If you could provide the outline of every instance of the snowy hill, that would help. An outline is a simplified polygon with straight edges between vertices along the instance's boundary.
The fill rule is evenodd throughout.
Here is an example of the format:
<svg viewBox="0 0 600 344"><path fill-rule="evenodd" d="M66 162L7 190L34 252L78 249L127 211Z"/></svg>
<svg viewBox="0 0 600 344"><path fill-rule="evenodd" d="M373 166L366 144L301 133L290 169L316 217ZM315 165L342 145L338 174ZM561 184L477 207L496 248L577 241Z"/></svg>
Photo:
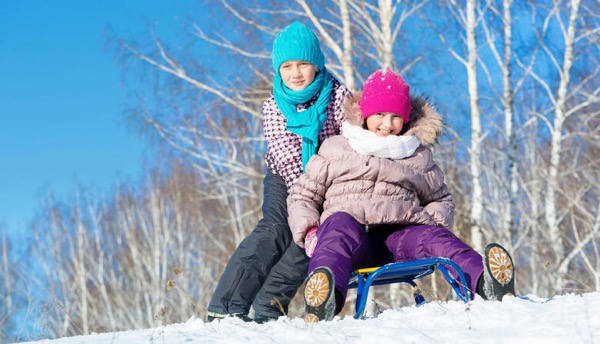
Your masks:
<svg viewBox="0 0 600 344"><path fill-rule="evenodd" d="M68 344L98 344L121 343L133 344L152 343L185 344L193 343L368 343L531 343L600 343L600 291L578 295L572 294L543 299L532 296L520 298L506 297L503 302L486 302L479 298L467 304L458 301L442 302L431 302L421 307L408 307L385 311L377 317L364 320L356 320L352 318L337 318L330 322L307 324L301 319L288 319L281 317L278 321L265 324L245 323L238 319L228 318L220 322L206 323L199 319L192 319L185 323L143 330L99 334L40 341L34 343Z"/></svg>

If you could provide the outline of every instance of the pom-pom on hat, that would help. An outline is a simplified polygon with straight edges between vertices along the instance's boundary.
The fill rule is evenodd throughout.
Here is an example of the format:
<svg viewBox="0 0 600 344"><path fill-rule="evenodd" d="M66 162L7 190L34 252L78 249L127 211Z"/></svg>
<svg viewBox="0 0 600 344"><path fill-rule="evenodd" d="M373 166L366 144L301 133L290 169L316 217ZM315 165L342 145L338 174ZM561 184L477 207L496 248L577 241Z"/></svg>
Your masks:
<svg viewBox="0 0 600 344"><path fill-rule="evenodd" d="M303 60L311 63L316 66L319 70L323 70L324 66L324 56L321 50L319 42L315 34L305 25L296 21L283 29L277 34L273 43L273 54L272 61L275 72L279 74L279 69L282 63L291 60Z"/></svg>
<svg viewBox="0 0 600 344"><path fill-rule="evenodd" d="M375 71L365 82L359 106L365 119L373 114L383 112L391 112L400 115L404 120L404 124L408 123L411 107L409 92L409 86L400 75L391 70L386 68L386 69Z"/></svg>

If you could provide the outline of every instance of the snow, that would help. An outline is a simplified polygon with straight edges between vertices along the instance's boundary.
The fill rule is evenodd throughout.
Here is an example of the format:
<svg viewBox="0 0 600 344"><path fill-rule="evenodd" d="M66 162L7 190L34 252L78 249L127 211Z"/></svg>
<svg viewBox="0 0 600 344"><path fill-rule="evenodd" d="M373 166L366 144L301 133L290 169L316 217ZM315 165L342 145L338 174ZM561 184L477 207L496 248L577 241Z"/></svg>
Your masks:
<svg viewBox="0 0 600 344"><path fill-rule="evenodd" d="M30 343L75 344L98 344L121 343L133 344L154 343L182 344L193 343L363 343L371 344L380 343L584 343L600 343L600 292L579 294L567 294L548 299L533 296L507 297L501 302L488 302L478 298L466 304L460 301L432 301L420 307L409 307L387 310L375 317L362 320L357 320L350 317L341 318L337 317L332 322L306 323L300 318L290 319L282 317L277 321L264 324L246 323L236 318L228 318L210 323L194 318L182 324L176 324L150 329L98 334L39 341Z"/></svg>

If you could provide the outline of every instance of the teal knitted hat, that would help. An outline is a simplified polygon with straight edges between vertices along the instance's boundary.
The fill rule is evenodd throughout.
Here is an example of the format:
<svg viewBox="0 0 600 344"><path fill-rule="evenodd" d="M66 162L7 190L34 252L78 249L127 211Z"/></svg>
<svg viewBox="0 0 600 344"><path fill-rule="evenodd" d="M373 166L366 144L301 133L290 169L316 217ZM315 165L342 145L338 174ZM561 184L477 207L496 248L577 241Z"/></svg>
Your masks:
<svg viewBox="0 0 600 344"><path fill-rule="evenodd" d="M302 60L310 62L318 68L318 70L323 70L324 66L324 56L320 48L319 42L315 34L305 25L296 21L280 31L276 36L273 45L273 54L272 61L275 72L278 73L282 63L291 60Z"/></svg>

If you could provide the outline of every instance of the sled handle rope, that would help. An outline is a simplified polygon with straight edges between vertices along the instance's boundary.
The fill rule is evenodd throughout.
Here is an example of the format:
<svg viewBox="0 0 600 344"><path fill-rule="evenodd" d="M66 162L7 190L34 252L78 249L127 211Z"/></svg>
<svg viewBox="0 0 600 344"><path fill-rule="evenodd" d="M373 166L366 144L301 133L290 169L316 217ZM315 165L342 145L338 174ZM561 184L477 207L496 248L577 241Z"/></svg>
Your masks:
<svg viewBox="0 0 600 344"><path fill-rule="evenodd" d="M464 273L460 267L453 261L445 258L428 258L419 260L392 263L377 267L359 269L355 271L348 285L349 289L357 288L357 296L355 305L356 313L354 318L364 318L365 308L367 301L368 291L371 286L395 283L405 283L410 284L413 288L413 294L417 307L426 302L419 289L414 281L422 278L433 273L435 270L439 270L461 300L466 303L471 300L470 291ZM449 268L455 272L456 278L450 273Z"/></svg>

